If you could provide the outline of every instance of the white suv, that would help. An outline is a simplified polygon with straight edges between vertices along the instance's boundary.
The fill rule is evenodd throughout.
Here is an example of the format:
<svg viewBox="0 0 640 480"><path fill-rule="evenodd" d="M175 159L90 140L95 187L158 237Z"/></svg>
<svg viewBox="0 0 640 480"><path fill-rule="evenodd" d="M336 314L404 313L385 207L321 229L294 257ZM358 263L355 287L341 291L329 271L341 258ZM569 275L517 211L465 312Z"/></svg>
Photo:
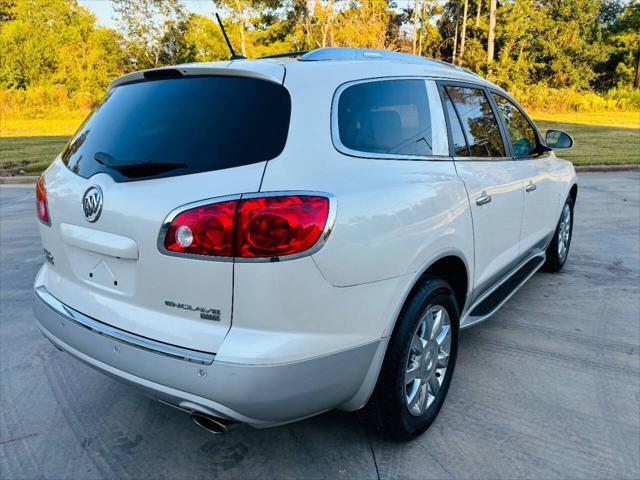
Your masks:
<svg viewBox="0 0 640 480"><path fill-rule="evenodd" d="M262 427L286 423L334 408L360 412L384 433L404 440L423 432L435 418L446 397L456 361L459 330L488 318L540 267L558 271L567 259L577 187L573 164L556 158L551 148L571 147L572 139L563 132L549 131L545 140L517 103L499 87L461 68L416 56L371 50L330 48L312 51L297 58L275 58L181 65L129 74L113 81L106 97L37 183L37 212L46 260L35 281L35 312L39 329L57 346L107 374L139 386L155 398L189 412L198 424L219 433L234 421Z"/></svg>

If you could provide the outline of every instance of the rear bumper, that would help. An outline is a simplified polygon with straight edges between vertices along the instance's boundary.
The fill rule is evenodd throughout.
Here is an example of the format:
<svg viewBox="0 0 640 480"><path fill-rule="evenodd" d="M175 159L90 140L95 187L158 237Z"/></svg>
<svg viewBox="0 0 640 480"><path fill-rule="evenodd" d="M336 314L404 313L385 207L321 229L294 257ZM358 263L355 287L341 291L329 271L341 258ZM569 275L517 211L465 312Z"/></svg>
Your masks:
<svg viewBox="0 0 640 480"><path fill-rule="evenodd" d="M214 355L170 346L128 333L86 316L59 302L42 286L38 286L34 294L34 311L39 329L54 344L93 367L113 377L141 388L150 396L179 407L261 427L276 425L296 420L345 404L357 394L382 343L377 341L327 355L290 363L262 365L239 364L214 360Z"/></svg>

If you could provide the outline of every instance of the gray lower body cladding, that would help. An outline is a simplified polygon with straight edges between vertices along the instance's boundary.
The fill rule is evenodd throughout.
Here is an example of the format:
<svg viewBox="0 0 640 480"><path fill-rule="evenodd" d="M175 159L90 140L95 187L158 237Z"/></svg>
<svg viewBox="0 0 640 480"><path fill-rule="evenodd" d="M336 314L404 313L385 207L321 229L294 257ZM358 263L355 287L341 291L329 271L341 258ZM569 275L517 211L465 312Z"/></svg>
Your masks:
<svg viewBox="0 0 640 480"><path fill-rule="evenodd" d="M97 333L79 324L36 292L34 296L34 310L38 326L44 335L57 346L93 367L117 379L141 388L152 397L179 407L257 426L270 426L289 422L331 409L351 399L358 391L371 365L379 342L375 342L323 356L290 363L267 365L254 365L231 363L215 360L210 364L200 364L159 354Z"/></svg>

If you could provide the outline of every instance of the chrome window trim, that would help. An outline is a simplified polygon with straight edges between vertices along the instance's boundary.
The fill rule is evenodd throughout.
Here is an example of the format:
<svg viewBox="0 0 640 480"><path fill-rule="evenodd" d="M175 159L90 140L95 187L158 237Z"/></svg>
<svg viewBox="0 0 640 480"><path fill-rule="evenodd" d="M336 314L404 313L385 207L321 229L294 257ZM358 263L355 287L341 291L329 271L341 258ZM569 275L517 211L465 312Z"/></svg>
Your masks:
<svg viewBox="0 0 640 480"><path fill-rule="evenodd" d="M159 232L157 242L158 249L162 254L175 257L211 261L241 263L272 263L293 260L312 255L321 249L329 237L334 226L337 213L337 201L335 195L325 192L297 190L289 190L285 191L256 192L215 197L186 204L171 211L164 220ZM164 239L169 226L176 216L187 210L210 204L233 200L270 197L288 195L301 195L326 197L329 201L329 211L323 231L316 243L307 250L294 254L278 256L249 258L235 257L211 256L187 253L180 253L167 250L164 245Z"/></svg>
<svg viewBox="0 0 640 480"><path fill-rule="evenodd" d="M473 156L475 157L467 156L454 156L453 158L454 162L460 163L461 162L489 162L508 161L512 161L515 159L511 156L489 157L483 157Z"/></svg>
<svg viewBox="0 0 640 480"><path fill-rule="evenodd" d="M68 306L57 299L43 286L35 287L35 292L41 301L56 313L69 321L100 335L127 345L154 353L193 363L205 365L212 365L216 354L184 348L150 339L111 326L87 316Z"/></svg>
<svg viewBox="0 0 640 480"><path fill-rule="evenodd" d="M448 153L440 155L427 155L389 154L354 150L342 144L339 132L338 109L339 101L341 94L348 88L352 86L365 83L404 80L421 80L425 82L425 91L429 104L429 114L431 119L433 112L432 100L435 101L429 91L427 82L436 80L420 76L398 76L396 77L376 77L351 81L340 85L334 93L331 105L331 137L334 148L339 152L352 157L371 159L402 160L417 161L451 161L451 157ZM443 133L447 135L446 129ZM448 136L446 140L448 144Z"/></svg>

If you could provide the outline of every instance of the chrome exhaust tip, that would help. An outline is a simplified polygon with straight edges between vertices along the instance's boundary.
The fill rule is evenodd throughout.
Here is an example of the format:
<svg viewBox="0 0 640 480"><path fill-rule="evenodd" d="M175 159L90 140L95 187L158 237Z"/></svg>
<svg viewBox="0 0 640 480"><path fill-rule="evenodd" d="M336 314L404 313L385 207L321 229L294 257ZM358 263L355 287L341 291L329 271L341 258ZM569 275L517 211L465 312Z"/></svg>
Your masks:
<svg viewBox="0 0 640 480"><path fill-rule="evenodd" d="M198 413L191 413L190 418L195 424L213 434L219 435L227 433L228 430L232 423L226 420L221 419Z"/></svg>

